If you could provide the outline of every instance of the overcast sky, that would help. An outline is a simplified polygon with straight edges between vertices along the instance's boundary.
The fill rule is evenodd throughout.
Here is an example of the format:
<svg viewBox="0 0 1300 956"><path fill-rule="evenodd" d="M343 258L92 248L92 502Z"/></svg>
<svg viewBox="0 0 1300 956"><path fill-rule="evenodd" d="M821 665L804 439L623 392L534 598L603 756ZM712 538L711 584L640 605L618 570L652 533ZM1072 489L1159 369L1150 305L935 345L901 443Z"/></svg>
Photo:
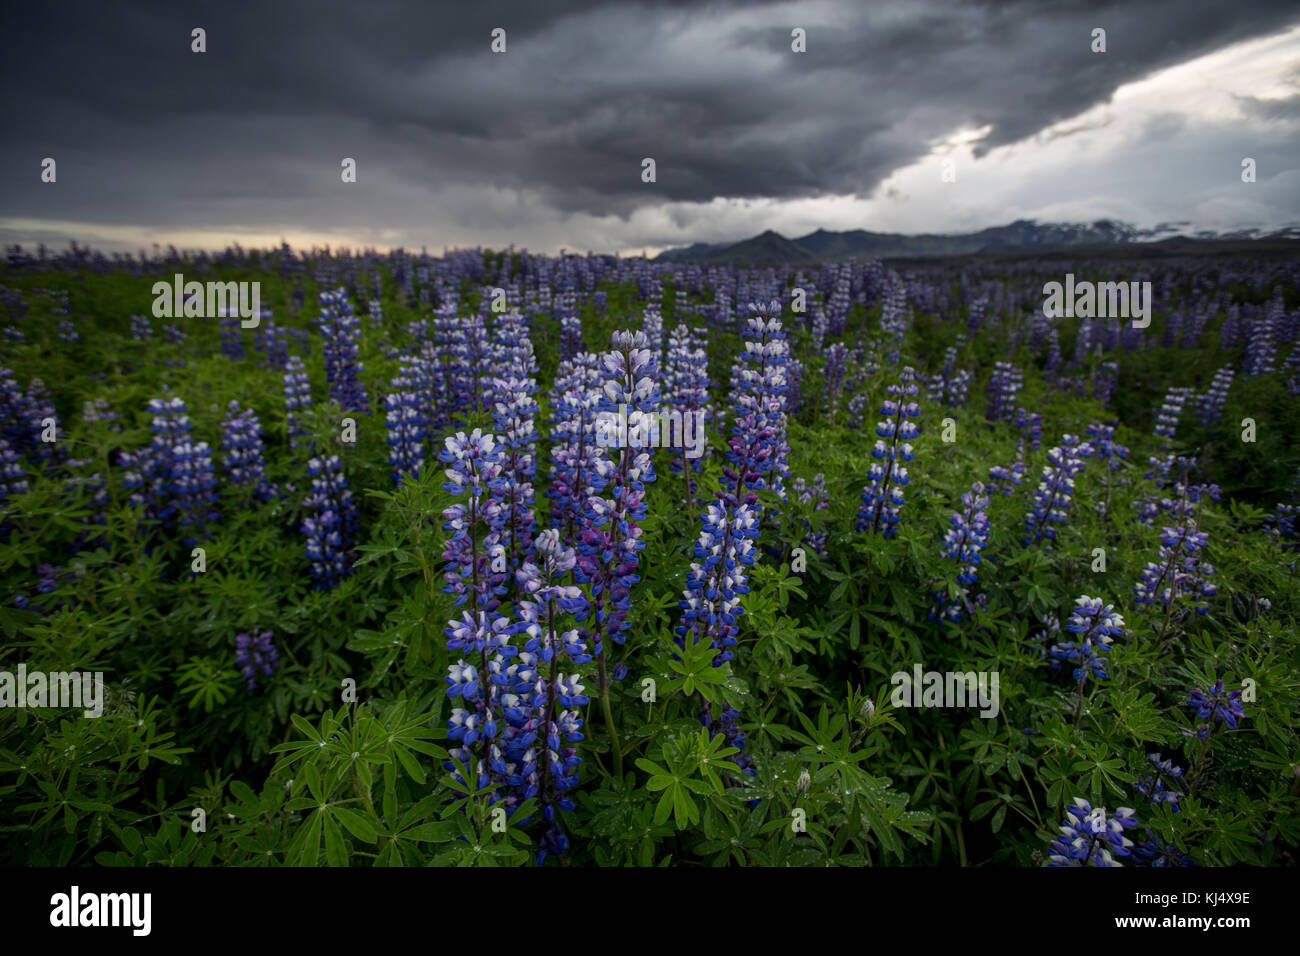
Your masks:
<svg viewBox="0 0 1300 956"><path fill-rule="evenodd" d="M957 233L1027 218L1082 222L1110 216L1147 228L1170 220L1218 230L1300 224L1300 7L1293 1L1156 0L1135 4L838 0L803 3L650 3L489 0L460 2L80 3L6 3L0 15L0 243L79 240L106 249L136 249L155 242L190 246L314 244L430 247L515 244L537 251L629 251L745 237L769 228L794 238L818 228ZM357 183L341 182L342 158L357 160ZM194 27L206 29L207 53L190 52ZM43 158L57 161L57 183L41 183ZM1241 182L1242 158L1256 159L1257 182ZM1091 52L1095 27L1106 29L1106 53ZM641 182L645 157L656 159L656 183ZM806 30L806 53L790 49L795 27ZM506 52L490 51L496 27L506 30ZM944 159L952 159L956 182L941 182Z"/></svg>

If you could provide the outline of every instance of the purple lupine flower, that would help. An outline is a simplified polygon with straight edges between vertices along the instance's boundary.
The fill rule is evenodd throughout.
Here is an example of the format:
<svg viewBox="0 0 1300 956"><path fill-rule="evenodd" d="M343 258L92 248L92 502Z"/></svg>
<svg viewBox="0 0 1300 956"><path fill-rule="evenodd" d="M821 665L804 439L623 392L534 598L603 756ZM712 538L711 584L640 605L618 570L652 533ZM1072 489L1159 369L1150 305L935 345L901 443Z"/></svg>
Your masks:
<svg viewBox="0 0 1300 956"><path fill-rule="evenodd" d="M842 393L847 349L843 343L836 342L827 348L825 353L824 380L825 378L824 406L827 410L827 420L833 424L837 417L838 407Z"/></svg>
<svg viewBox="0 0 1300 956"><path fill-rule="evenodd" d="M133 340L140 341L145 341L151 339L153 335L152 326L149 319L145 316L141 315L133 315L129 317L130 331L130 335Z"/></svg>
<svg viewBox="0 0 1300 956"><path fill-rule="evenodd" d="M245 357L246 353L242 332L242 328L239 317L234 316L226 316L219 319L221 350L225 357L232 361L240 361Z"/></svg>
<svg viewBox="0 0 1300 956"><path fill-rule="evenodd" d="M684 325L679 325L669 336L662 385L662 401L680 412L685 437L686 422L696 423L697 432L710 417L708 358L704 350L693 346L689 329ZM704 469L705 456L687 457L687 448L674 449L670 470L675 474L682 475L687 507L693 509L696 490L696 476Z"/></svg>
<svg viewBox="0 0 1300 956"><path fill-rule="evenodd" d="M1074 479L1084 467L1084 458L1079 453L1080 447L1076 436L1064 435L1061 445L1048 451L1048 464L1043 467L1042 477L1033 497L1033 502L1025 523L1026 535L1022 542L1026 546L1044 539L1051 543L1056 537L1056 530L1053 525L1067 523L1074 492Z"/></svg>
<svg viewBox="0 0 1300 956"><path fill-rule="evenodd" d="M1276 371L1275 362L1276 348L1273 340L1272 323L1265 319L1257 319L1250 324L1243 370L1245 377L1256 377Z"/></svg>
<svg viewBox="0 0 1300 956"><path fill-rule="evenodd" d="M337 455L310 458L307 469L311 478L311 491L302 504L312 513L303 519L302 530L306 538L306 552L311 564L311 573L317 589L328 589L337 586L352 570L349 552L353 548L359 528L359 520L355 503L342 470L342 463Z"/></svg>
<svg viewBox="0 0 1300 956"><path fill-rule="evenodd" d="M224 466L232 485L250 490L259 501L267 501L275 496L275 489L266 480L263 457L263 444L259 419L252 409L241 410L238 402L234 399L229 403L227 415L222 423L223 438L222 442L225 453Z"/></svg>
<svg viewBox="0 0 1300 956"><path fill-rule="evenodd" d="M507 766L497 736L504 707L511 706L519 684L536 680L529 658L520 658L519 649L509 644L513 625L498 609L505 590L504 552L500 544L503 510L500 500L502 450L493 435L476 430L448 437L438 460L447 465L444 489L464 500L455 502L443 511L444 529L451 532L442 552L446 563L444 592L455 595L455 606L465 608L446 626L447 649L462 656L449 666L448 695L472 706L453 708L447 736L461 745L449 754L474 773L479 787L506 782ZM499 790L490 798L493 802L509 798ZM475 758L473 746L481 740L481 757Z"/></svg>
<svg viewBox="0 0 1300 956"><path fill-rule="evenodd" d="M385 407L390 469L394 485L400 485L404 478L418 474L424 463L428 424L418 393L407 391L399 391L385 395Z"/></svg>
<svg viewBox="0 0 1300 956"><path fill-rule="evenodd" d="M604 487L605 479L596 465L604 453L596 441L596 418L602 398L599 358L592 353L579 353L571 359L561 360L554 379L551 403L554 440L551 451L550 483L551 522L561 530L566 544L573 547L584 521L586 501Z"/></svg>
<svg viewBox="0 0 1300 956"><path fill-rule="evenodd" d="M976 583L982 550L988 542L989 522L987 514L988 501L983 483L975 481L970 490L962 495L962 511L951 514L949 530L945 533L942 557L959 565L954 577L959 595L951 598L946 587L932 591L933 606L929 617L953 624L961 619L968 603L969 589Z"/></svg>
<svg viewBox="0 0 1300 956"><path fill-rule="evenodd" d="M560 319L561 335L561 357L572 359L582 352L583 340L582 321L576 313L564 314Z"/></svg>
<svg viewBox="0 0 1300 956"><path fill-rule="evenodd" d="M1174 437L1179 424L1183 409L1188 399L1194 395L1194 389L1182 387L1172 387L1167 392L1161 407L1157 415L1157 421L1154 431L1156 437L1163 440L1166 447Z"/></svg>
<svg viewBox="0 0 1300 956"><path fill-rule="evenodd" d="M1242 690L1226 691L1223 679L1218 679L1213 686L1206 690L1195 688L1191 691L1187 706L1197 708L1197 718L1206 722L1197 727L1196 736L1203 740L1209 737L1214 723L1222 723L1230 730L1237 730L1240 720L1246 716L1241 702Z"/></svg>
<svg viewBox="0 0 1300 956"><path fill-rule="evenodd" d="M577 785L580 760L576 748L563 745L583 740L580 707L588 703L579 674L560 671L562 657L575 669L591 661L579 627L566 627L572 617L585 617L587 601L580 588L558 582L576 568L575 550L564 546L557 530L549 529L538 535L535 545L537 564L526 562L517 573L519 592L528 598L519 602L520 621L515 632L528 638L519 655L531 679L521 681L503 697L502 749L507 782L518 788L519 800L538 795L548 828L539 845L538 864L550 853L564 853L570 844L555 814L555 810L570 811L575 807L567 792Z"/></svg>
<svg viewBox="0 0 1300 956"><path fill-rule="evenodd" d="M279 656L272 640L272 632L266 631L251 637L246 632L236 635L236 651L235 662L246 681L248 691L255 689L258 672L267 677L272 676L278 667Z"/></svg>
<svg viewBox="0 0 1300 956"><path fill-rule="evenodd" d="M27 492L29 487L24 466L22 460L14 450L7 438L0 436L0 504L9 497Z"/></svg>
<svg viewBox="0 0 1300 956"><path fill-rule="evenodd" d="M743 330L744 348L735 371L731 396L732 422L727 465L723 467L724 486L719 495L731 509L744 502L761 515L756 498L745 489L762 490L770 487L783 497L789 450L786 440L786 394L788 385L785 375L789 350L781 320L777 316L782 305L775 300L765 304L749 304L754 315L747 319Z"/></svg>
<svg viewBox="0 0 1300 956"><path fill-rule="evenodd" d="M1017 443L1017 458L1008 466L1002 466L998 465L990 466L988 474L988 487L991 492L999 492L1005 496L1010 496L1021 486L1027 466L1024 457L1023 439Z"/></svg>
<svg viewBox="0 0 1300 956"><path fill-rule="evenodd" d="M289 357L288 335L285 329L269 319L261 323L255 337L254 345L256 350L262 354L262 365L277 370L285 370Z"/></svg>
<svg viewBox="0 0 1300 956"><path fill-rule="evenodd" d="M1121 806L1110 816L1104 807L1093 808L1087 800L1076 797L1073 806L1067 809L1066 820L1060 828L1060 835L1050 844L1048 867L1114 867L1123 866L1115 857L1127 858L1131 856L1132 841L1124 835L1124 831L1133 828L1138 823L1134 809Z"/></svg>
<svg viewBox="0 0 1300 956"><path fill-rule="evenodd" d="M1037 452L1041 447L1042 425L1042 416L1034 412L1029 412L1019 406L1016 410L1013 422L1014 427L1024 432L1029 441L1029 447Z"/></svg>
<svg viewBox="0 0 1300 956"><path fill-rule="evenodd" d="M1200 402L1200 418L1203 425L1208 427L1217 424L1222 416L1228 393L1235 375L1234 369L1230 366L1225 366L1218 369L1215 373L1211 384Z"/></svg>
<svg viewBox="0 0 1300 956"><path fill-rule="evenodd" d="M530 560L536 528L534 480L536 475L535 456L539 436L535 427L535 417L538 412L535 381L532 377L520 378L512 376L495 379L493 390L495 398L493 409L494 426L501 439L503 450L500 498L505 511L502 527L502 544L506 550L508 571L513 572Z"/></svg>
<svg viewBox="0 0 1300 956"><path fill-rule="evenodd" d="M1089 676L1107 680L1106 659L1114 638L1123 636L1124 618L1114 610L1113 605L1105 604L1101 599L1084 595L1075 600L1075 609L1062 629L1078 636L1077 641L1057 643L1048 650L1048 657L1055 667L1062 663L1074 663L1073 679L1082 686Z"/></svg>
<svg viewBox="0 0 1300 956"><path fill-rule="evenodd" d="M1022 387L1023 373L1009 362L996 362L987 387L988 400L986 415L988 421L1001 421L1010 422L1014 413L1016 397Z"/></svg>
<svg viewBox="0 0 1300 956"><path fill-rule="evenodd" d="M76 327L75 323L69 320L63 320L58 323L57 329L59 341L68 344L74 344L80 341L81 337Z"/></svg>
<svg viewBox="0 0 1300 956"><path fill-rule="evenodd" d="M506 570L503 562L493 558L505 558L500 535L505 516L501 501L502 449L493 435L475 428L469 435L460 432L446 439L438 460L448 466L443 489L464 500L453 504L443 511L444 529L453 533L444 549L443 558L446 563L444 592L455 595L456 607L469 604L473 611L495 612L500 604L499 596L505 593Z"/></svg>
<svg viewBox="0 0 1300 956"><path fill-rule="evenodd" d="M597 458L596 465L612 497L588 497L584 525L579 535L576 580L592 584L593 606L592 625L588 630L593 655L599 663L602 694L606 685L605 637L622 645L630 601L630 587L638 581L638 554L642 547L640 523L646 518L645 484L656 479L651 455L641 449L650 444L659 397L657 361L643 332L622 331L613 333L610 350L601 357L606 376L599 411L626 421L626 438L608 427L598 428L598 441L617 455Z"/></svg>
<svg viewBox="0 0 1300 956"><path fill-rule="evenodd" d="M906 365L900 373L898 384L890 384L880 411L883 418L876 426L877 440L873 448L869 483L862 492L856 529L888 538L895 535L900 510L904 502L904 488L910 482L906 464L915 458L911 443L920 433L914 421L920 410L916 402L907 400L918 393L912 368Z"/></svg>
<svg viewBox="0 0 1300 956"><path fill-rule="evenodd" d="M286 424L290 447L295 450L306 445L310 445L310 437L305 425L312 406L312 399L310 383L301 358L296 355L288 357L283 375L286 419Z"/></svg>
<svg viewBox="0 0 1300 956"><path fill-rule="evenodd" d="M1087 441L1085 447L1091 450L1089 457L1095 457L1106 462L1109 471L1118 471L1123 461L1127 460L1129 448L1115 441L1115 424L1089 424L1086 429Z"/></svg>
<svg viewBox="0 0 1300 956"><path fill-rule="evenodd" d="M1180 811L1179 801L1184 793L1168 788L1167 779L1170 783L1183 777L1183 769L1173 764L1172 760L1163 758L1161 753L1147 754L1147 759L1155 768L1154 775L1141 777L1134 786L1135 790L1147 798L1152 805L1169 804L1172 811L1176 813Z"/></svg>
<svg viewBox="0 0 1300 956"><path fill-rule="evenodd" d="M1159 562L1147 562L1134 589L1134 600L1141 604L1154 604L1158 602L1167 609L1183 596L1190 597L1197 612L1204 615L1208 610L1206 599L1217 594L1217 588L1209 579L1214 573L1213 566L1201 560L1200 553L1208 544L1209 534L1190 525L1177 528L1165 527L1160 536Z"/></svg>
<svg viewBox="0 0 1300 956"><path fill-rule="evenodd" d="M341 288L333 292L321 292L320 300L319 328L322 336L326 375L331 398L345 411L369 413L369 401L360 379L362 368L359 358L360 323L353 310L345 290Z"/></svg>

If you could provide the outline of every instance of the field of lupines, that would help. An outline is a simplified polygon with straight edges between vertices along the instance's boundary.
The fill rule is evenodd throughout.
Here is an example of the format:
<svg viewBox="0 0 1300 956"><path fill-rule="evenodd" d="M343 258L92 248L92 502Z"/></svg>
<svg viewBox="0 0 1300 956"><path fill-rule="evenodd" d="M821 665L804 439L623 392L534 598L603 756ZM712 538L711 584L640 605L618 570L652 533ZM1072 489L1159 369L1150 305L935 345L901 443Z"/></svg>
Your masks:
<svg viewBox="0 0 1300 956"><path fill-rule="evenodd" d="M1132 866L1295 865L1300 831L1297 471L1300 457L1300 259L1233 258L848 264L760 271L475 250L444 255L299 253L279 251L109 259L81 250L54 258L13 251L0 273L0 863L12 865L967 865ZM1153 321L1045 318L1042 287L1065 275L1153 283ZM153 284L184 280L259 282L263 317L248 329L236 317L155 317ZM101 673L99 715L59 704L42 674Z"/></svg>

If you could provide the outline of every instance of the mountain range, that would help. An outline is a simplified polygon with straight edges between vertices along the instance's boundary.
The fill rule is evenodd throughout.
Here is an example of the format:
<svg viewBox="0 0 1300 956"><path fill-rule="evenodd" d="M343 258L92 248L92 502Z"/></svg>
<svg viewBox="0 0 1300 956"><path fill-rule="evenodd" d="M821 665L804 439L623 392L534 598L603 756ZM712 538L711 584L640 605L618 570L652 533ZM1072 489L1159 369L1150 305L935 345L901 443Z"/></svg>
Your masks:
<svg viewBox="0 0 1300 956"><path fill-rule="evenodd" d="M995 253L1053 252L1082 247L1110 247L1138 244L1172 243L1181 250L1188 243L1269 239L1300 239L1300 226L1295 225L1271 232L1247 229L1226 233L1191 229L1191 223L1164 223L1146 230L1112 220L1101 220L1091 223L1041 223L1031 220L1019 220L1010 224L963 234L927 234L909 235L858 230L835 232L821 229L797 239L789 239L772 230L735 243L699 243L668 249L656 256L656 261L750 266L809 265L848 259L888 259L954 256Z"/></svg>

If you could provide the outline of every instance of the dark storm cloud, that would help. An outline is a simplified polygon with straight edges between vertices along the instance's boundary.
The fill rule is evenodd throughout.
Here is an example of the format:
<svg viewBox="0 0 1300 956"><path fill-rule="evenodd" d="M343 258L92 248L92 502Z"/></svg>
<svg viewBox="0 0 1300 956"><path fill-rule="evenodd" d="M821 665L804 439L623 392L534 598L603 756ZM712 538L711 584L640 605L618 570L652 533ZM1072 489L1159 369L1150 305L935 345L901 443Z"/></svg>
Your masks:
<svg viewBox="0 0 1300 956"><path fill-rule="evenodd" d="M1024 2L956 4L907 0L894 3L628 3L527 1L475 3L27 4L0 14L0 217L202 227L328 228L369 225L436 231L430 207L464 225L500 225L540 211L626 216L643 205L724 197L790 198L849 193L863 195L959 128L989 128L976 153L1021 139L1110 98L1119 85L1233 42L1273 32L1297 18L1294 2L1219 3L1208 0L1160 0L1139 5ZM39 183L39 161L48 155L60 162L57 190ZM354 188L339 184L339 159L356 157L360 179ZM491 55L488 34L498 25L508 30L508 53ZM207 29L207 54L190 53L189 32L196 25ZM639 163L648 155L658 162L658 183L642 184ZM1090 30L1099 25L1108 31L1105 55L1090 52ZM807 54L790 52L790 29L807 29Z"/></svg>

